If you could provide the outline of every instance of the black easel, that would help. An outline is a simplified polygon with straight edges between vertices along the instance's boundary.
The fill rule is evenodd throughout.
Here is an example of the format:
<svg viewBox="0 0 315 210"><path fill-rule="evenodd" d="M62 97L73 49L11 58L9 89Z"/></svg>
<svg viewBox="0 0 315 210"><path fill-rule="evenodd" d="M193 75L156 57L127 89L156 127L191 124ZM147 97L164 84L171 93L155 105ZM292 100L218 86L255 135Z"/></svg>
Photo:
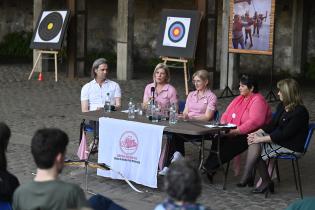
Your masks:
<svg viewBox="0 0 315 210"><path fill-rule="evenodd" d="M229 69L229 53L228 51L227 62L227 68L226 81L226 85L223 91L219 97L220 98L234 97L235 96L232 91L229 87L228 85Z"/></svg>
<svg viewBox="0 0 315 210"><path fill-rule="evenodd" d="M274 26L273 41L272 58L272 63L270 77L270 88L268 94L267 92L266 98L268 102L272 102L279 101L279 100L273 90L273 75L274 63L275 55L274 57L275 46L274 48L275 44L275 38L276 22L276 9L275 7L274 16Z"/></svg>

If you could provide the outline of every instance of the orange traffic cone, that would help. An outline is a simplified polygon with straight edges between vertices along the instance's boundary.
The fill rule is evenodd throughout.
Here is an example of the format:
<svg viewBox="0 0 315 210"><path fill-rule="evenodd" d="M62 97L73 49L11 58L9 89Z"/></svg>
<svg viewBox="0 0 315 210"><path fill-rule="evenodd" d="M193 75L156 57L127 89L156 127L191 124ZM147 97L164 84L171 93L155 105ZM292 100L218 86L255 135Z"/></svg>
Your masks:
<svg viewBox="0 0 315 210"><path fill-rule="evenodd" d="M42 72L40 72L38 77L38 81L42 81L43 79L43 77Z"/></svg>

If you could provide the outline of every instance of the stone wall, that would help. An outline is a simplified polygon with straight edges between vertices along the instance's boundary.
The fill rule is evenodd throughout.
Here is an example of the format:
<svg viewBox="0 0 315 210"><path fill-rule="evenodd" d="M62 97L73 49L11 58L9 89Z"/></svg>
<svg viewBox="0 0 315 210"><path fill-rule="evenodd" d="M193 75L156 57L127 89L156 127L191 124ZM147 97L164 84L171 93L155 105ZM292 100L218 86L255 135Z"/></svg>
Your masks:
<svg viewBox="0 0 315 210"><path fill-rule="evenodd" d="M315 56L315 21L315 1L312 0L311 3L312 5L310 9L310 13L308 18L309 18L308 24L309 28L307 36L308 36L307 45L307 59L308 63L312 57L314 60Z"/></svg>
<svg viewBox="0 0 315 210"><path fill-rule="evenodd" d="M21 31L31 31L32 29L33 15L33 0L24 0L20 1L16 0L0 0L0 42L3 38L3 36L9 33Z"/></svg>
<svg viewBox="0 0 315 210"><path fill-rule="evenodd" d="M158 58L155 54L156 40L159 29L160 19L160 13L163 8L191 9L195 9L195 0L135 0L134 53L136 60L140 58ZM117 17L117 1L91 0L87 0L88 16L88 41L87 46L89 52L102 52L107 51L116 52ZM274 67L276 72L285 71L289 71L291 63L290 61L292 48L291 47L292 23L292 0L276 0L276 14L275 49L275 63ZM28 31L32 30L33 0L25 0L21 1L15 0L0 0L0 42L4 35L11 32L24 30ZM263 75L268 75L270 71L272 61L271 56L257 55L248 55L242 54L240 57L240 72L254 72ZM315 16L315 5L314 1L309 0L311 5L309 18L308 31L308 39L306 47L306 55L308 60L315 56ZM217 71L220 71L221 35L222 22L220 14L222 14L222 0L219 0L219 11L217 37ZM51 9L64 8L66 4L51 0L45 2L46 8Z"/></svg>

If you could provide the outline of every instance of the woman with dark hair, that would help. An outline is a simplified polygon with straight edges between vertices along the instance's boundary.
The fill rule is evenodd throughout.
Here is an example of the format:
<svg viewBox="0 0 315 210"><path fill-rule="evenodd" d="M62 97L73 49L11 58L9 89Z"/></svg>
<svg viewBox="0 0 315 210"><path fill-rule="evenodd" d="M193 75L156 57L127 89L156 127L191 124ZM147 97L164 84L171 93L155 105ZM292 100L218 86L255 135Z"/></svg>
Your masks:
<svg viewBox="0 0 315 210"><path fill-rule="evenodd" d="M254 79L247 75L243 75L240 79L239 87L240 95L235 98L229 105L226 110L223 114L221 118L221 123L228 123L235 124L236 128L230 130L228 133L221 137L222 139L220 145L220 158L222 163L224 163L232 159L232 158L246 150L248 148L247 141L247 134L248 134L257 130L270 121L271 117L271 110L268 104L265 99L258 91L257 83ZM212 178L212 174L219 166L219 161L216 154L210 153L210 154L205 163L204 167L208 173L208 178L211 179ZM212 146L211 150L217 150L217 142L218 141L214 140Z"/></svg>
<svg viewBox="0 0 315 210"><path fill-rule="evenodd" d="M6 152L10 136L11 136L11 132L8 126L4 123L0 122L0 201L4 201L12 203L13 194L15 190L19 185L19 182L17 178L13 175L7 171L7 167Z"/></svg>
<svg viewBox="0 0 315 210"><path fill-rule="evenodd" d="M297 82L292 79L283 79L276 84L279 89L278 94L281 102L278 106L275 114L270 123L257 131L249 134L247 138L247 142L249 146L248 151L244 174L240 183L246 184L250 179L250 173L257 164L258 171L262 179L262 184L251 192L255 193L266 193L274 191L274 185L268 173L267 166L264 160L274 157L278 154L284 153L289 154L291 153L297 156L302 155L306 138L308 132L309 114L302 101L299 87Z"/></svg>
<svg viewBox="0 0 315 210"><path fill-rule="evenodd" d="M196 204L196 201L200 194L202 189L201 180L198 170L195 168L188 162L184 160L180 160L173 163L170 167L169 171L168 171L164 180L164 188L168 196L168 198L162 203L156 206L155 210L166 210L170 209L175 210L205 210L206 208L200 204Z"/></svg>

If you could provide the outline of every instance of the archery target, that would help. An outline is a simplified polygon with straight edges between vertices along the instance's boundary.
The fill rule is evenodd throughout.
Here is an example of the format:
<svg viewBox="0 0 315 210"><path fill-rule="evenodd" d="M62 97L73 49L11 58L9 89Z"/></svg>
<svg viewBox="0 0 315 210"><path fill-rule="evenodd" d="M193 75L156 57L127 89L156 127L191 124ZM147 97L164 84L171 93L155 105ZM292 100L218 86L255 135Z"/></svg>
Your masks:
<svg viewBox="0 0 315 210"><path fill-rule="evenodd" d="M191 19L192 18L174 17L167 17L166 26L165 26L163 42L163 46L167 46L176 47L186 48L187 44L188 35Z"/></svg>
<svg viewBox="0 0 315 210"><path fill-rule="evenodd" d="M43 11L38 21L36 28L36 30L33 36L33 40L30 47L32 48L39 49L60 49L69 18L69 16L70 12L66 10L64 11Z"/></svg>
<svg viewBox="0 0 315 210"><path fill-rule="evenodd" d="M41 40L46 41L54 40L55 43L57 41L53 39L56 38L58 38L57 35L60 37L61 30L63 21L63 18L60 13L56 12L51 12L53 13L48 14L41 22L39 26L38 35Z"/></svg>

